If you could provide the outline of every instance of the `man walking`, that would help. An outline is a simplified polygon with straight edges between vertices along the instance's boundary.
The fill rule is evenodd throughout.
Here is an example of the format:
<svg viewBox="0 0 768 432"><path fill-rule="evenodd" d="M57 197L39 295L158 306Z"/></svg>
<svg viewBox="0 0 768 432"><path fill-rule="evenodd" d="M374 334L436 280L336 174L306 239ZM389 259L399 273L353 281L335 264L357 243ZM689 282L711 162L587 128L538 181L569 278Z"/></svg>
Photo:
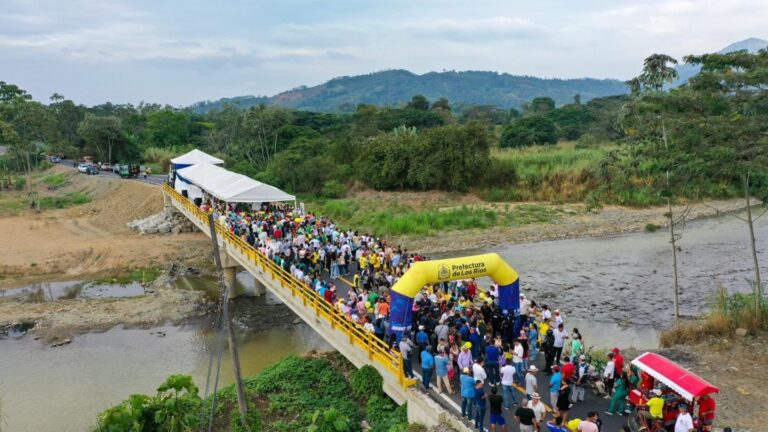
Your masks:
<svg viewBox="0 0 768 432"><path fill-rule="evenodd" d="M522 384L524 379L523 374L523 363L524 349L520 341L521 340L514 340L514 345L512 355L512 361L514 365L516 372L516 378L519 384Z"/></svg>
<svg viewBox="0 0 768 432"><path fill-rule="evenodd" d="M527 407L528 402L527 400L523 400L520 407L518 407L515 413L515 418L519 424L519 428L520 432L534 432L534 428L533 428L535 416L533 410Z"/></svg>
<svg viewBox="0 0 768 432"><path fill-rule="evenodd" d="M501 349L497 346L488 338L486 341L486 346L485 350L486 358L485 357L486 365L485 366L489 381L491 385L495 385L500 381L499 372L499 365L500 357L502 353Z"/></svg>
<svg viewBox="0 0 768 432"><path fill-rule="evenodd" d="M554 349L554 364L557 365L559 364L564 345L569 336L567 332L564 330L564 326L561 322L553 333L554 337L554 341L553 345Z"/></svg>
<svg viewBox="0 0 768 432"><path fill-rule="evenodd" d="M475 419L475 426L479 432L483 432L483 427L486 409L486 397L483 386L484 386L482 381L477 380L475 383L475 402L476 406Z"/></svg>
<svg viewBox="0 0 768 432"><path fill-rule="evenodd" d="M550 398L551 406L554 407L557 405L557 401L559 392L562 382L562 376L560 372L560 368L557 364L552 367L553 374L550 378L549 388L550 392Z"/></svg>
<svg viewBox="0 0 768 432"><path fill-rule="evenodd" d="M498 392L497 387L491 387L491 394L488 399L490 407L490 419L491 431L494 432L496 431L496 426L498 425L502 432L506 432L506 425L502 410L503 398L497 394Z"/></svg>

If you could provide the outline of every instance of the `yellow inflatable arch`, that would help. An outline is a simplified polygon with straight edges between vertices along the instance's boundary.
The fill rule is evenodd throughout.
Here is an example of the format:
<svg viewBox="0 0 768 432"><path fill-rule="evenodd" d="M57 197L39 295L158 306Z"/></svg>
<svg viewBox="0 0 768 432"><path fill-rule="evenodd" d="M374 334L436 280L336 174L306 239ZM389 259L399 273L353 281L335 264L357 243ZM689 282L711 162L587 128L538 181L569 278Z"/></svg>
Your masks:
<svg viewBox="0 0 768 432"><path fill-rule="evenodd" d="M491 277L499 286L499 304L503 314L508 314L519 309L519 274L497 254L490 253L481 255L430 261L421 261L414 263L401 279L394 286L392 292L390 319L392 329L398 336L398 340L404 331L408 330L411 325L413 304L415 295L427 284L487 276Z"/></svg>

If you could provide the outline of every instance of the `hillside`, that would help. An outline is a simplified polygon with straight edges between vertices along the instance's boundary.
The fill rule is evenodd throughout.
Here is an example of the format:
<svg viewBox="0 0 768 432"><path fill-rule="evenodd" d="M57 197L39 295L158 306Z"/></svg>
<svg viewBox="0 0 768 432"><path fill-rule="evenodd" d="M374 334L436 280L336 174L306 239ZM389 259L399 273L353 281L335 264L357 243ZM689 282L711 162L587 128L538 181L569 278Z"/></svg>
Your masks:
<svg viewBox="0 0 768 432"><path fill-rule="evenodd" d="M768 41L757 38L750 38L731 44L717 52L721 54L724 54L741 50L746 50L751 53L754 53L761 49L768 48ZM686 64L682 64L675 67L678 73L678 78L673 84L674 87L682 85L699 72L700 66ZM682 61L682 59L677 60Z"/></svg>
<svg viewBox="0 0 768 432"><path fill-rule="evenodd" d="M548 79L480 71L464 71L431 72L421 75L404 70L388 70L365 75L338 77L315 87L301 87L269 97L244 96L197 103L191 107L196 112L201 113L220 108L228 103L240 108L245 108L263 103L310 111L352 111L360 103L390 106L404 104L414 95L421 94L433 101L444 96L454 105L493 105L505 108L516 108L538 96L549 96L559 105L572 102L575 95L579 94L584 102L594 98L626 93L626 86L619 80L600 80L591 78L571 79Z"/></svg>

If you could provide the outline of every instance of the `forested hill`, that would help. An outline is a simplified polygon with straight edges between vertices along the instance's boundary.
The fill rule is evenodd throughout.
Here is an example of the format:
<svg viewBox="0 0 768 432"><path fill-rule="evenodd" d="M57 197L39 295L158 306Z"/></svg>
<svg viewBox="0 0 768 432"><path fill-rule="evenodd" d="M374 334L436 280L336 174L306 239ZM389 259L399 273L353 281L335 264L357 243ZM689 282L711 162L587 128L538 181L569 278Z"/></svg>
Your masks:
<svg viewBox="0 0 768 432"><path fill-rule="evenodd" d="M471 105L493 105L504 108L517 108L536 97L551 97L559 106L571 102L578 93L585 102L593 98L627 93L627 88L621 81L609 79L602 80L590 78L572 79L551 79L478 71L454 72L432 72L420 75L404 70L388 70L365 75L338 77L315 87L301 87L269 97L244 96L197 103L191 107L196 113L203 113L230 104L242 108L261 104L276 105L304 110L325 112L342 111L352 112L361 103L382 106L393 106L405 104L416 94L422 94L432 101L444 97L448 99L452 106Z"/></svg>

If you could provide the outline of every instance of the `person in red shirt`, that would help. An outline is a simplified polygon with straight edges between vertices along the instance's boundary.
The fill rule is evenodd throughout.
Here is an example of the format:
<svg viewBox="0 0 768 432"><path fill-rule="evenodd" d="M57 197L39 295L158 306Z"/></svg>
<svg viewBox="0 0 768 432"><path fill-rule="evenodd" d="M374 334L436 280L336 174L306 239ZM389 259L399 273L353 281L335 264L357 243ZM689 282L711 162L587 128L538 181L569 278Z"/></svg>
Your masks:
<svg viewBox="0 0 768 432"><path fill-rule="evenodd" d="M708 395L704 395L699 398L698 403L698 417L703 425L712 425L714 421L715 417L715 411L716 405L714 399Z"/></svg>
<svg viewBox="0 0 768 432"><path fill-rule="evenodd" d="M624 359L620 352L619 348L613 348L612 352L614 353L614 357L615 371L616 376L620 376L621 374L624 370Z"/></svg>
<svg viewBox="0 0 768 432"><path fill-rule="evenodd" d="M563 380L568 379L573 381L573 377L575 373L575 365L570 361L569 357L565 356L563 360L564 360L564 364L561 370Z"/></svg>

